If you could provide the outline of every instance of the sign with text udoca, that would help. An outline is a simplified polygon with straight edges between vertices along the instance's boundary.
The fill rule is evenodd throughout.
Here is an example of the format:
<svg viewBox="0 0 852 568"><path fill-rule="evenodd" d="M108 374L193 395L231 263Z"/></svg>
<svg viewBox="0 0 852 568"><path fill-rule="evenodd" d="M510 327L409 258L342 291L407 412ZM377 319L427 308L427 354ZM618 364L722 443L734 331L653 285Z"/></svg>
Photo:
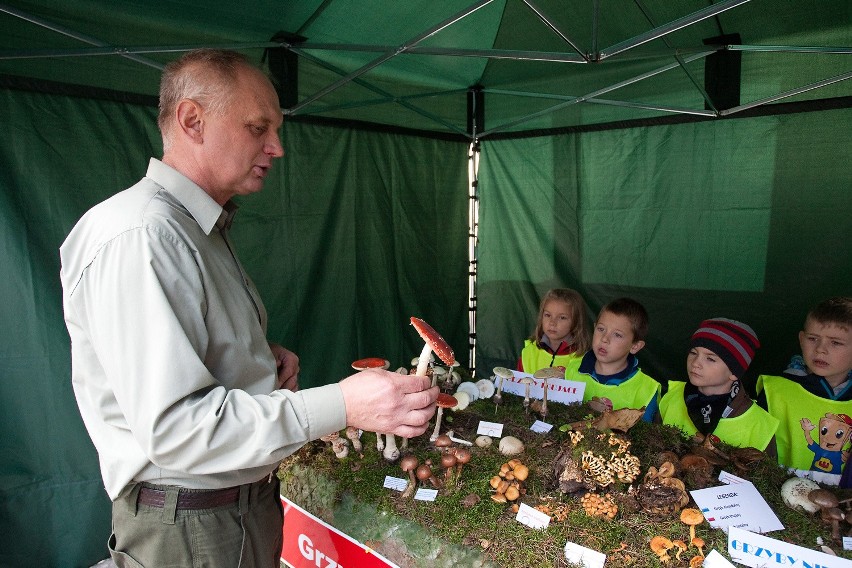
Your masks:
<svg viewBox="0 0 852 568"><path fill-rule="evenodd" d="M284 497L281 497L284 510L283 541L281 559L289 568L398 568L396 565L357 541L309 513Z"/></svg>

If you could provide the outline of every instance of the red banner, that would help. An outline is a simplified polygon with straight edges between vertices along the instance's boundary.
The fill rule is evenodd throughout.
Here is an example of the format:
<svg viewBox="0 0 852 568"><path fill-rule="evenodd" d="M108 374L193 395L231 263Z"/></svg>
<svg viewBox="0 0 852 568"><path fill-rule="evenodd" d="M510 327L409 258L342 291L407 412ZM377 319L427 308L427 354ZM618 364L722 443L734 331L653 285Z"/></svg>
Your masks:
<svg viewBox="0 0 852 568"><path fill-rule="evenodd" d="M289 568L399 568L380 555L306 511L282 496L281 498L284 510L283 543L281 558Z"/></svg>

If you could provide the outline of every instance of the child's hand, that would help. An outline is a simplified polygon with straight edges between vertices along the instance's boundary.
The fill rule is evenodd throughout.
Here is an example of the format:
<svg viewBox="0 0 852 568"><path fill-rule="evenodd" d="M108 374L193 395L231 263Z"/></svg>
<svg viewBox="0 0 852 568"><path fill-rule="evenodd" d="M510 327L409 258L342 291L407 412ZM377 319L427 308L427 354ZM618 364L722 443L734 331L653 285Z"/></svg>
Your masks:
<svg viewBox="0 0 852 568"><path fill-rule="evenodd" d="M813 430L816 426L807 418L803 418L800 420L800 424L802 428L805 432L809 432Z"/></svg>

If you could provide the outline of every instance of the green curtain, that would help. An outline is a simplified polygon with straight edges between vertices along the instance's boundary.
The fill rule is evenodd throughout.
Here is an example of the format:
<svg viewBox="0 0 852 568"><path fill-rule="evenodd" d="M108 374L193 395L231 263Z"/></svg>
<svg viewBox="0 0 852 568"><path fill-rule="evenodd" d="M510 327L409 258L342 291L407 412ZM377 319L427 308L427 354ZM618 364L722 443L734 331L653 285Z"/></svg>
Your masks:
<svg viewBox="0 0 852 568"><path fill-rule="evenodd" d="M750 323L763 343L750 369L748 386L757 372L778 373L798 350L797 333L809 308L826 297L849 294L852 266L849 233L852 214L847 134L852 124L852 109L567 134L548 137L484 141L479 175L480 217L477 342L477 366L480 374L488 374L494 365L515 366L523 341L533 330L540 297L549 287L575 287L587 301L592 322L603 304L620 296L632 296L648 308L651 324L646 347L638 355L643 368L660 381L682 380L689 337L704 317L729 317Z"/></svg>
<svg viewBox="0 0 852 568"><path fill-rule="evenodd" d="M464 363L467 359L466 285L467 181L466 144L425 138L287 123L283 133L287 155L276 167L262 193L242 199L232 234L245 267L258 285L270 315L269 337L293 349L301 358L301 383L306 387L331 383L351 373L350 361L365 356L386 356L395 367L409 362L423 346L407 319L416 315L428 321L452 343ZM155 108L0 89L0 110L6 132L0 145L0 290L5 300L0 308L0 397L3 402L0 477L0 530L6 537L0 553L0 566L90 566L106 556L110 527L110 504L102 485L96 454L77 410L70 382L70 346L62 315L58 248L78 217L92 205L129 186L145 173L149 157L161 155Z"/></svg>

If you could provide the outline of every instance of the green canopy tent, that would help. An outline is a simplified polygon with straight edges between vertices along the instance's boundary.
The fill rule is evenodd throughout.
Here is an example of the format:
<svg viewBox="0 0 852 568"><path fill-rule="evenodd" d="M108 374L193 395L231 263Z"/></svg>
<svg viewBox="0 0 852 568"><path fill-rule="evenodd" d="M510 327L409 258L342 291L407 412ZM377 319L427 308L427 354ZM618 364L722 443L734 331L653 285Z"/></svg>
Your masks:
<svg viewBox="0 0 852 568"><path fill-rule="evenodd" d="M0 354L4 461L0 471L1 523L13 542L0 551L0 565L88 566L105 556L110 512L93 451L71 394L68 338L63 325L57 248L75 221L89 206L135 182L161 148L155 123L158 77L164 64L196 46L236 48L267 67L276 80L287 119L282 134L287 152L261 194L242 200L233 238L270 311L270 337L300 353L305 386L339 380L355 357L381 355L400 366L419 351L407 317L418 314L444 334L462 360L486 377L495 364L511 366L533 325L539 296L551 286L578 288L589 304L589 318L608 300L627 294L646 304L652 319L648 345L639 355L645 369L660 380L681 379L686 339L702 318L722 315L750 322L765 345L752 367L775 373L797 349L796 334L807 307L829 295L850 294L848 133L852 122L852 6L847 2L649 0L576 2L503 0L415 2L333 0L239 3L88 0L62 4L23 0L0 5L0 113L7 133L0 145L0 198L5 329Z"/></svg>

